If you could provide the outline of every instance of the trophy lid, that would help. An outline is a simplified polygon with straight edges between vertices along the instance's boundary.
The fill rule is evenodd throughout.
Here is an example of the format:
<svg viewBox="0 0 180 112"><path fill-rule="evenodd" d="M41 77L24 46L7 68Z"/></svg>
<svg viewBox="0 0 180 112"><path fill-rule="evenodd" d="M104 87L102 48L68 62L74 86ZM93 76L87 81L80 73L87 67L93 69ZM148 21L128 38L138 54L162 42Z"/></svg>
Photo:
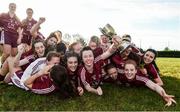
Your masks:
<svg viewBox="0 0 180 112"><path fill-rule="evenodd" d="M114 35L116 35L114 28L109 24L106 24L105 27L101 28L98 29L102 32L100 33L102 33L107 36L110 37Z"/></svg>

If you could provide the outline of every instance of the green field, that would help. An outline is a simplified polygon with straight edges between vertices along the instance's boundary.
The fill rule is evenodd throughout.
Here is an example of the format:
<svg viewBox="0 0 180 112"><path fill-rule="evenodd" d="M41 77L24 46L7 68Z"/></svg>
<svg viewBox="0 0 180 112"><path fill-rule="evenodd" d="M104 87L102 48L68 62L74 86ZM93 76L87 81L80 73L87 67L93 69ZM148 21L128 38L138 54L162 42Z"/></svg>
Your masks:
<svg viewBox="0 0 180 112"><path fill-rule="evenodd" d="M140 88L134 87L133 88L127 87L118 87L114 85L107 84L102 87L104 91L104 92L103 96L99 96L92 94L86 92L84 96L80 97L72 98L64 100L59 98L58 94L48 95L50 96L44 95L45 96L40 95L36 95L32 93L27 92L13 86L11 86L3 84L0 85L0 99L1 97L0 106L0 110L22 110L49 110L53 111L58 110L81 111L86 111L97 110L105 111L110 110L108 111L117 110L125 110L123 111L132 110L139 110L143 111L147 110L156 111L175 111L180 110L180 105L179 107L180 99L180 58L158 58L157 63L161 71L161 76L164 83L164 87L168 94L171 94L176 96L175 100L177 101L177 105L176 106L166 107L164 105L165 103L159 95L152 91L144 87Z"/></svg>

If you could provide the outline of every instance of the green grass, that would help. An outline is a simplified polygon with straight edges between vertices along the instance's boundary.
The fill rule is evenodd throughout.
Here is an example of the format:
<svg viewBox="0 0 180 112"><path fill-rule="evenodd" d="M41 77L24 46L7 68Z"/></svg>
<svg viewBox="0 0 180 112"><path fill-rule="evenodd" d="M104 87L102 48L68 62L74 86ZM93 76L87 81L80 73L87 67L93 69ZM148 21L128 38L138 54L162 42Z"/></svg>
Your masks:
<svg viewBox="0 0 180 112"><path fill-rule="evenodd" d="M152 91L144 87L139 88L135 87L118 87L114 85L107 84L102 87L104 91L104 92L103 96L99 96L85 92L84 96L80 97L72 98L64 100L58 97L58 93L51 95L38 95L31 93L25 91L15 87L3 84L0 85L0 110L22 110L49 110L53 111L57 110L80 111L84 111L99 110L103 111L112 110L110 111L117 110L125 110L123 111L132 110L139 110L143 111L147 110L154 111L175 111L180 110L180 105L179 107L180 99L180 69L179 71L180 65L180 59L174 58L158 58L157 61L159 67L161 71L163 82L164 80L164 87L168 94L171 94L176 96L177 105L175 106L168 107L164 107L165 102L163 100L159 95Z"/></svg>

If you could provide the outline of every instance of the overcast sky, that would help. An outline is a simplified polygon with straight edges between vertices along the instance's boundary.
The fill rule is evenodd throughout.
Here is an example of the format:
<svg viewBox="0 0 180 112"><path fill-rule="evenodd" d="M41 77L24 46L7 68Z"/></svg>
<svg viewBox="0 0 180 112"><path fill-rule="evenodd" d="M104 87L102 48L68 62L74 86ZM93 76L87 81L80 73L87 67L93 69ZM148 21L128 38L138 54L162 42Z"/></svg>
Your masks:
<svg viewBox="0 0 180 112"><path fill-rule="evenodd" d="M12 2L17 3L17 15L22 21L26 16L25 10L30 7L34 9L34 17L37 21L39 17L46 17L46 22L42 26L41 31L46 37L51 31L59 30L64 33L74 34L78 33L88 40L92 35L100 35L99 27L103 27L108 23L113 26L118 35L122 36L124 34L130 34L134 43L138 46L144 49L151 48L158 50L163 50L166 46L173 50L180 50L180 0L1 0L0 7L0 13L8 11L8 4Z"/></svg>

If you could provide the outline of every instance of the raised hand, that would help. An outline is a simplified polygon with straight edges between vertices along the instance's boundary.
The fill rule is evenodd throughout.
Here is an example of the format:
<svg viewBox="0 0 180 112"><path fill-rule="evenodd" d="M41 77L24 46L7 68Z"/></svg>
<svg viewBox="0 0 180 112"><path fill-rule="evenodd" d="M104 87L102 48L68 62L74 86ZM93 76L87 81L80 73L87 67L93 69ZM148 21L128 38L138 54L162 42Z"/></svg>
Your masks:
<svg viewBox="0 0 180 112"><path fill-rule="evenodd" d="M38 22L41 24L44 22L45 22L46 19L44 17L40 17Z"/></svg>
<svg viewBox="0 0 180 112"><path fill-rule="evenodd" d="M22 44L18 46L18 53L22 53L21 54L25 52L25 46L26 45Z"/></svg>

